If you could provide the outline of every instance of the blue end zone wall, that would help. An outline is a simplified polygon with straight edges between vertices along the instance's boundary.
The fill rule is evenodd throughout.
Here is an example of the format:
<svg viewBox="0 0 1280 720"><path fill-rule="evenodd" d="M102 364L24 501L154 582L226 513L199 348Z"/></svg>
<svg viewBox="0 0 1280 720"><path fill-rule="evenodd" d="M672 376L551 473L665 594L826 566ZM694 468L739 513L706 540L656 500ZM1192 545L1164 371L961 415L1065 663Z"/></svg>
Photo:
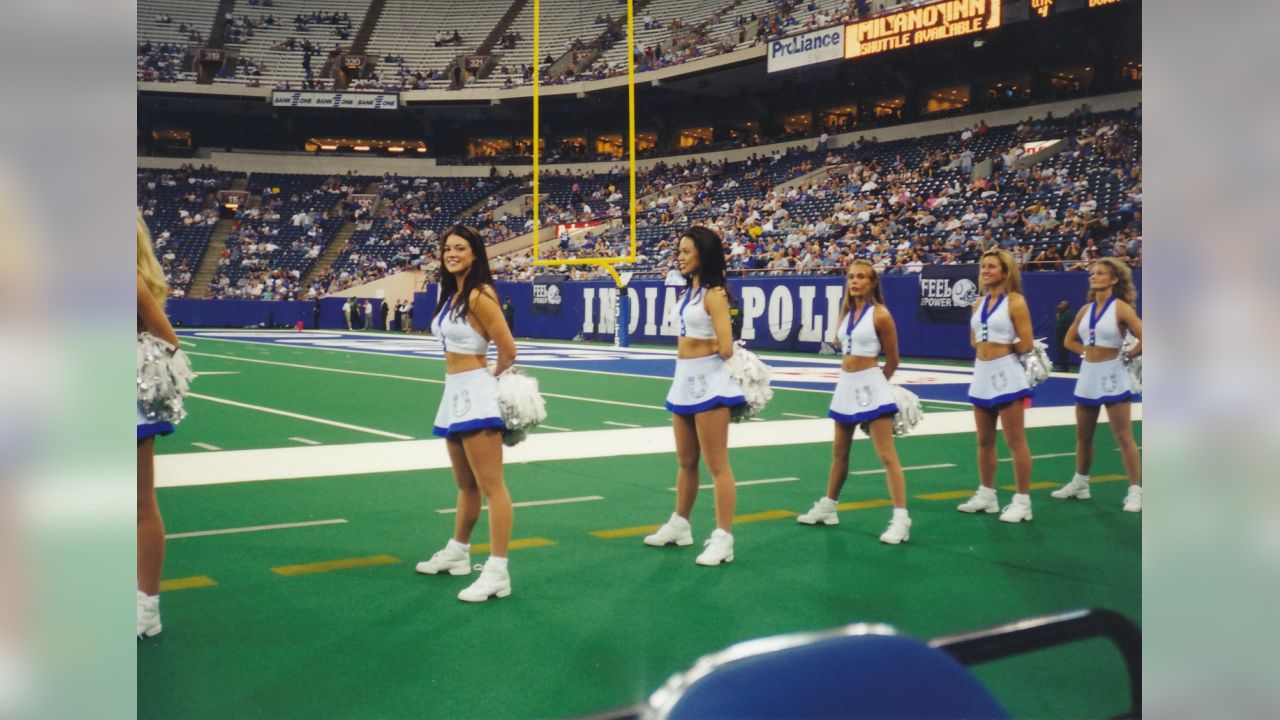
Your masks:
<svg viewBox="0 0 1280 720"><path fill-rule="evenodd" d="M320 300L321 311L318 325L315 320L313 301L268 301L231 299L219 300L171 299L166 302L166 312L175 327L222 327L231 328L287 326L294 327L298 320L302 320L306 329L346 329L346 322L341 309L346 298L333 297ZM381 301L373 298L375 319L377 318Z"/></svg>
<svg viewBox="0 0 1280 720"><path fill-rule="evenodd" d="M827 336L837 313L844 278L836 277L765 277L731 281L731 289L742 305L742 336L753 349L813 352ZM499 296L510 298L515 308L514 333L519 337L562 339L613 340L612 308L617 294L611 281L594 282L563 282L558 312L539 314L533 312L533 285L528 283L498 283ZM902 356L971 359L967 325L933 324L916 321L916 309L920 297L918 276L883 276L884 297L897 325ZM175 325L190 327L249 327L267 324L292 327L301 319L307 328L315 328L311 301L196 300L174 299L166 307ZM1083 305L1088 285L1088 274L1043 272L1023 274L1024 291L1030 307L1036 337L1047 338L1051 356L1056 359L1055 306L1061 300L1068 300L1073 314ZM664 318L675 301L676 290L656 281L635 281L629 289L632 296L631 338L633 342L673 344L679 329ZM436 286L414 296L413 327L418 330L427 329L435 303ZM322 299L319 328L346 328L341 308L344 298ZM1141 270L1134 272L1134 282L1141 294Z"/></svg>

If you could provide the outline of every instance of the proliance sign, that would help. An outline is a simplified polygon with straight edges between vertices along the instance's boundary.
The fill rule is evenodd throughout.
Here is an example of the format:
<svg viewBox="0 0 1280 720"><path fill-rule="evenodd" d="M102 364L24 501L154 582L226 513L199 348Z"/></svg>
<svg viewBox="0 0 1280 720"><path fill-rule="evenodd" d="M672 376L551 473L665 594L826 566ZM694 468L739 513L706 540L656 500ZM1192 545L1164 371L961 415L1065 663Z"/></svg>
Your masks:
<svg viewBox="0 0 1280 720"><path fill-rule="evenodd" d="M823 62L843 59L845 30L845 26L836 26L770 42L768 49L767 72L771 73Z"/></svg>
<svg viewBox="0 0 1280 720"><path fill-rule="evenodd" d="M351 109L395 110L398 106L398 93L343 93L308 91L276 91L272 92L272 106L280 107Z"/></svg>
<svg viewBox="0 0 1280 720"><path fill-rule="evenodd" d="M887 14L850 24L846 28L845 59L851 59L980 32L1001 26L1001 0L943 0L937 2Z"/></svg>

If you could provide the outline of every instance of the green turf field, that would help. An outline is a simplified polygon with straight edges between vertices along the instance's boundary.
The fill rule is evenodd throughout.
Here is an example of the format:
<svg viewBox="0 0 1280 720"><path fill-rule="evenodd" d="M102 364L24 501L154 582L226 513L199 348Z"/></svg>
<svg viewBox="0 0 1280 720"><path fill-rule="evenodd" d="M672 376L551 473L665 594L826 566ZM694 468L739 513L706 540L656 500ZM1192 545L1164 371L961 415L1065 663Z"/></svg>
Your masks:
<svg viewBox="0 0 1280 720"><path fill-rule="evenodd" d="M412 565L441 547L453 528L454 486L448 469L346 475L160 489L160 501L169 534L324 521L330 524L175 538L167 546L162 635L137 643L140 718L477 717L532 718L586 715L641 702L672 673L686 668L699 656L743 639L863 621L882 621L923 639L1073 608L1105 606L1141 622L1141 516L1120 512L1124 472L1108 432L1100 428L1092 501L1058 501L1047 494L1072 474L1073 427L1060 426L1029 431L1035 462L1035 521L1017 526L954 511L977 483L971 432L899 438L913 521L910 543L891 547L876 542L889 517L887 493L869 442L855 441L851 471L844 493L839 527L801 527L793 519L823 493L830 454L829 429L808 443L733 449L730 457L739 483L734 563L713 569L694 566L698 547L653 549L642 545L639 536L667 518L674 504L674 447L602 457L508 464L505 476L515 503L577 498L577 502L516 508L510 598L470 606L454 598L472 577L416 575ZM428 438L444 371L440 361L198 339L191 351L197 372L213 372L196 380L189 404L190 417L157 448L164 454L352 444L352 453L375 453L400 441L382 434ZM1128 704L1121 657L1099 640L977 668L998 699L1018 717L1081 717L1120 713ZM618 443L627 442L629 426L666 427L670 418L660 405L669 380L536 369L548 400L548 423L564 430L539 429L534 435L617 428ZM780 390L762 417L779 426L825 415L829 395ZM713 528L711 492L703 491L691 521L700 540ZM1004 462L997 484L1012 485L1011 467ZM488 542L483 514L473 543Z"/></svg>

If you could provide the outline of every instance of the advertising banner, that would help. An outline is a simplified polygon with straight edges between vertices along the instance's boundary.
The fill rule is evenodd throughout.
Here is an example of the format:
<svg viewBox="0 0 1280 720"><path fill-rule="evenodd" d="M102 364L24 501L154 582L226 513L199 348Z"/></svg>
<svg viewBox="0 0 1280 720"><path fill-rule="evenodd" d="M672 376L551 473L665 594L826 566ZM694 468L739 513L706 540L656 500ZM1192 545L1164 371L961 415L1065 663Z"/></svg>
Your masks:
<svg viewBox="0 0 1280 720"><path fill-rule="evenodd" d="M842 59L844 55L845 26L836 26L769 42L767 58L767 72L771 73L829 61Z"/></svg>
<svg viewBox="0 0 1280 720"><path fill-rule="evenodd" d="M564 299L563 290L564 276L541 276L533 282L532 311L536 315L561 316Z"/></svg>
<svg viewBox="0 0 1280 720"><path fill-rule="evenodd" d="M968 324L972 305L978 299L978 265L928 265L923 268L920 279L919 303L917 307L917 320L927 323Z"/></svg>
<svg viewBox="0 0 1280 720"><path fill-rule="evenodd" d="M302 108L395 110L398 106L398 93L363 93L277 90L272 92L271 102L274 107L287 107Z"/></svg>

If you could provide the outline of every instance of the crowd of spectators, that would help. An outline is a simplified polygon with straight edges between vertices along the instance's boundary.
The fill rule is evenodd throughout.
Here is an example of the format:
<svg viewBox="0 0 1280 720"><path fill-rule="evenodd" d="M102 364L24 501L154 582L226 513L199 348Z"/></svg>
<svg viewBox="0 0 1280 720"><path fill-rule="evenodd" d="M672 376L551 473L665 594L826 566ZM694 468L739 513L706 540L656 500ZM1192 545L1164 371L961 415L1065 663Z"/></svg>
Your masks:
<svg viewBox="0 0 1280 720"><path fill-rule="evenodd" d="M174 170L139 170L137 174L137 204L152 233L157 257L167 276L171 297L184 297L190 288L193 272L203 254L219 218L218 191L230 188L238 174L219 171L208 165L196 166L185 164Z"/></svg>
<svg viewBox="0 0 1280 720"><path fill-rule="evenodd" d="M898 9L899 3L862 0L773 0L766 11L741 14L730 20L739 3L728 1L700 21L689 21L681 17L657 18L647 13L637 20L643 29L668 29L670 40L635 48L635 64L638 72L660 69L753 46L787 35L865 18ZM553 78L544 74L543 83L553 85L615 77L627 73L627 63L605 55L618 43L626 40L622 17L615 18L612 13L597 14L582 36L568 40L564 50L575 54L575 62ZM346 12L315 11L297 14L290 20L277 19L270 12L251 19L247 14L226 13L227 42L243 45L259 29L290 21L298 33L308 33L316 26L328 26L330 35L342 43L350 40L354 32L353 21ZM355 89L420 90L447 79L443 68L413 68L387 57L383 61L386 67L370 77L361 79ZM532 84L532 66L503 62L496 70L506 89ZM457 30L439 29L432 39L434 46L462 46L465 40ZM497 49L514 50L523 38L520 33L508 32L499 37ZM277 49L307 49L308 41L290 37L278 44ZM601 54L589 67L579 69L576 57L594 49ZM183 25L178 29L197 45L205 40L196 28ZM191 79L151 68L150 77L172 81ZM304 87L316 87L321 83L304 67ZM227 73L226 77L247 77L252 84L257 73ZM249 2L249 7L272 7L268 0ZM554 55L541 65L544 69L556 61ZM139 78L144 73L139 51ZM308 54L319 53L319 45L314 45ZM907 0L902 4L918 4L922 0Z"/></svg>
<svg viewBox="0 0 1280 720"><path fill-rule="evenodd" d="M144 40L137 45L137 70L136 77L137 81L156 82L178 82L192 79L192 75L184 70L186 47L170 43L160 43Z"/></svg>
<svg viewBox="0 0 1280 720"><path fill-rule="evenodd" d="M1027 120L1008 132L1007 150L1037 139L1071 138L1067 150L1036 165L1016 164L1016 151L996 154L996 170L990 178L971 179L966 151L986 130L970 129L907 158L902 141L884 147L872 141L828 154L821 162L836 171L783 189L757 185L751 193L735 194L734 187L755 181L762 171L687 165L677 172L665 167L654 175L675 194L650 200L637 226L660 229L649 256L669 257L682 226L699 221L716 228L726 240L732 269L777 273L839 271L854 257L868 258L886 273L919 272L924 265L974 262L984 249L997 245L1010 250L1026 270L1084 270L1091 259L1103 256L1121 257L1134 268L1141 265L1141 217L1140 112L1095 116L1079 111L1062 120ZM808 161L794 165L796 177L811 171Z"/></svg>
<svg viewBox="0 0 1280 720"><path fill-rule="evenodd" d="M360 179L350 173L344 176L335 176L289 188L269 185L261 189L261 202L256 206L245 205L238 209L210 287L211 298L284 299L300 299L306 296L300 283L344 221L344 215L332 211L348 204L352 194L361 189Z"/></svg>
<svg viewBox="0 0 1280 720"><path fill-rule="evenodd" d="M1025 271L1084 271L1098 257L1118 257L1134 268L1142 265L1141 109L1095 114L1085 106L1064 118L1031 119L994 129L981 121L958 132L887 142L867 137L845 146L756 153L741 162L662 162L637 175L637 272L666 273L682 230L694 222L712 227L724 238L731 273L840 273L854 258L865 258L886 274L920 272L926 265L974 263L985 249L997 246L1010 250ZM257 214L243 208L222 265L244 270L236 276L220 272L214 292L225 297L305 297L338 290L403 269L439 270L439 232L461 220L478 228L491 246L533 230L528 205L510 202L529 193L529 181L495 176L459 179L384 176L377 185L378 207L350 198L358 183L338 177L315 189L335 213L294 214L286 222L305 231L285 245L278 241L282 198L266 196ZM541 176L540 224L599 223L584 233L565 234L544 246L544 261L625 256L629 243L627 175L621 166L600 175L554 169ZM325 229L348 219L357 229L330 272L305 289L297 286L305 270L279 267L276 253L287 248L317 257L326 243ZM225 179L190 173L148 179L150 183L187 183L193 188L178 224L217 222L198 191L225 184ZM527 279L537 273L561 270L572 277L593 277L604 271L589 266L535 267L527 252L493 258L498 278ZM1035 141L1063 141L1043 157L1024 156ZM307 206L307 198L294 196L287 207ZM973 169L990 160L990 173Z"/></svg>
<svg viewBox="0 0 1280 720"><path fill-rule="evenodd" d="M655 18L647 14L638 20L644 29L667 29L672 34L670 40L636 48L634 57L637 73L659 69L752 46L794 33L869 16L894 9L893 3L873 5L865 0L847 0L823 9L816 0L775 0L766 12L741 14L733 22L728 20L737 5L729 1L698 23L678 18ZM574 54L573 62L552 77L547 70L557 59L551 54L541 63L543 84L556 85L615 77L627 74L627 62L604 55L626 37L621 20L608 13L596 15L595 24L605 28L566 41L564 52ZM448 79L443 68L412 68L400 57L384 56L381 67L353 83L352 89L400 91L436 87ZM298 32L308 32L314 24L332 25L330 34L342 41L350 40L353 25L346 13L315 12L295 16L292 21ZM270 13L255 19L229 12L227 19L228 40L240 44L253 36L255 28L275 25L278 21ZM501 62L494 73L502 79L502 88L513 88L532 84L532 65ZM277 45L275 49L301 49L310 56L321 51L318 45L291 36ZM432 39L434 46L462 45L465 41L457 30L439 29ZM507 32L499 38L497 48L513 50L523 38L520 33ZM588 54L597 49L599 57L584 69L576 59ZM320 83L305 65L303 87L315 87ZM248 77L251 84L260 72L225 73L225 77ZM728 22L737 32L724 33L718 28ZM808 12L803 24L796 18L801 7ZM470 77L464 87L475 82Z"/></svg>

